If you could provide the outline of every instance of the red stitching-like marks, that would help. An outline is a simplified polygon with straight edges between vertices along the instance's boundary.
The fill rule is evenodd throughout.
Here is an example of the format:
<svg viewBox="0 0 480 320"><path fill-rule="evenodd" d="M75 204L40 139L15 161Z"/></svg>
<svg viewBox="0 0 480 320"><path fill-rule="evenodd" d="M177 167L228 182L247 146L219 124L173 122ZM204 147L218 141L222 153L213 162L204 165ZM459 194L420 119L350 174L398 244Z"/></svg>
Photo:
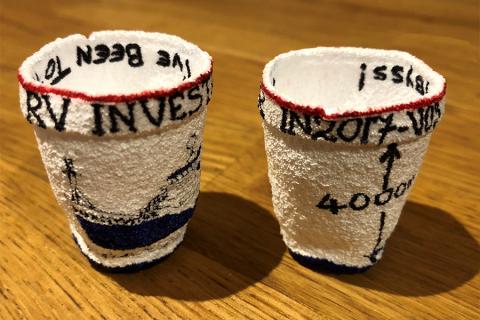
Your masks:
<svg viewBox="0 0 480 320"><path fill-rule="evenodd" d="M125 102L135 100L146 99L161 96L168 96L176 92L183 91L201 83L211 76L213 69L213 60L210 60L210 65L209 70L201 74L193 80L181 84L176 87L167 89L147 90L133 94L127 94L91 95L78 91L58 88L30 82L24 79L19 70L17 76L19 82L25 90L46 94L55 94L71 98L78 98L87 101L110 102Z"/></svg>
<svg viewBox="0 0 480 320"><path fill-rule="evenodd" d="M314 107L306 105L296 104L281 97L268 89L262 81L261 88L267 96L281 106L297 112L321 117L329 120L348 117L356 117L374 115L387 112L398 111L409 109L415 109L432 104L433 103L438 102L443 98L446 93L446 81L441 92L429 98L423 98L407 103L378 108L374 110L370 107L368 111L356 111L340 113L336 113L327 115L323 106L316 106Z"/></svg>

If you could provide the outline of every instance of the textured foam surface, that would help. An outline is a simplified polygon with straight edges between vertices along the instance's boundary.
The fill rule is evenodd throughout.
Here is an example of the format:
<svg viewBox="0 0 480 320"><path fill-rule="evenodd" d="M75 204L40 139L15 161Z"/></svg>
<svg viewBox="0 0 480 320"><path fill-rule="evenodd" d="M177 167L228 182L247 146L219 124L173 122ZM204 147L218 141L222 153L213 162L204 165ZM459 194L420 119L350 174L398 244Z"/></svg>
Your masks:
<svg viewBox="0 0 480 320"><path fill-rule="evenodd" d="M290 249L289 248L289 252L293 259L302 265L308 268L321 272L325 272L337 274L350 274L361 273L367 271L371 266L362 267L348 266L340 264L336 264L326 259L312 257L303 255L295 252Z"/></svg>
<svg viewBox="0 0 480 320"><path fill-rule="evenodd" d="M404 104L411 104L419 100L436 99L444 93L445 79L422 61L407 53L399 51L361 48L335 48L322 47L293 51L279 55L266 65L263 74L263 85L266 90L297 106L304 106L314 109L322 109L322 115L326 117L353 112L362 113L379 111Z"/></svg>
<svg viewBox="0 0 480 320"><path fill-rule="evenodd" d="M178 37L166 34L135 31L102 31L93 33L88 37L78 34L58 39L46 45L24 62L20 68L20 74L24 80L32 83L39 82L46 86L85 93L92 96L105 95L122 95L135 94L139 92L173 88L199 77L211 68L211 59L209 55L196 46Z"/></svg>
<svg viewBox="0 0 480 320"><path fill-rule="evenodd" d="M280 223L283 239L295 258L305 265L322 267L339 272L363 271L378 261L382 256L386 241L393 232L426 152L431 134L444 113L444 79L419 60L407 54L393 51L347 48L315 48L280 55L266 66L259 101L259 109L263 122L270 182L272 189L274 211ZM397 65L403 65L422 72L424 92L407 82L400 83L387 79L375 79L376 73L361 76L362 65L386 65L388 70ZM292 101L316 104L311 106L296 104ZM424 88L429 83L429 94ZM364 87L358 86L361 79Z"/></svg>
<svg viewBox="0 0 480 320"><path fill-rule="evenodd" d="M201 149L206 108L212 94L211 61L209 55L193 45L177 37L156 33L110 31L91 34L89 38L77 35L54 41L25 61L19 71L21 109L26 119L33 124L41 155L57 200L67 214L71 230L81 250L92 263L113 271L140 269L172 253L183 239L199 193ZM103 58L108 50L108 59Z"/></svg>

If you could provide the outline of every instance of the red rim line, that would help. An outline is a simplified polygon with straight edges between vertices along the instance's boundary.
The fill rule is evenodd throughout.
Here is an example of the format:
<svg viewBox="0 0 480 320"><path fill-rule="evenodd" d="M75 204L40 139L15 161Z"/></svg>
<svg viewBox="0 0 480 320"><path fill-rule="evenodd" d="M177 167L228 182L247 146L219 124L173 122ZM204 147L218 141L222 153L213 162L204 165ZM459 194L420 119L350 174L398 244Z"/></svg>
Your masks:
<svg viewBox="0 0 480 320"><path fill-rule="evenodd" d="M175 87L171 88L165 88L150 90L146 90L138 93L126 94L91 95L78 91L53 87L53 86L41 84L37 84L26 80L21 74L20 69L18 72L17 77L20 84L25 90L27 90L44 94L57 94L65 97L81 99L87 101L110 102L125 102L135 100L145 99L163 96L168 96L179 91L183 91L201 83L206 80L211 76L213 69L213 60L210 60L210 66L207 71L202 73L194 79L190 81L182 83Z"/></svg>
<svg viewBox="0 0 480 320"><path fill-rule="evenodd" d="M265 86L264 82L262 81L260 86L262 91L271 99L275 101L278 105L294 111L315 116L319 116L327 120L349 117L356 117L373 115L396 111L411 109L417 109L440 101L445 96L447 85L445 81L441 92L428 98L421 98L408 103L393 105L374 109L370 108L366 111L355 111L340 113L326 114L324 106L311 106L298 104L285 99L279 95L273 92Z"/></svg>

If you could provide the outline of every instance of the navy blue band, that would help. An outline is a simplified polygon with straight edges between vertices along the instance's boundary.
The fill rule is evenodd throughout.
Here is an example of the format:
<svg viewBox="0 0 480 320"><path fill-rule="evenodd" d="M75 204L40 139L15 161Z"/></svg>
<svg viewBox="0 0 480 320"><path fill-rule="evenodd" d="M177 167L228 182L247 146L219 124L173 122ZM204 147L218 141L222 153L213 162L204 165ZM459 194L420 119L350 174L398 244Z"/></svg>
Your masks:
<svg viewBox="0 0 480 320"><path fill-rule="evenodd" d="M79 215L76 216L82 228L93 243L101 247L109 249L124 250L133 249L150 245L166 237L183 226L189 221L193 214L195 207L193 207L176 214L170 214L151 220L146 221L136 225L108 225L96 223L87 220Z"/></svg>
<svg viewBox="0 0 480 320"><path fill-rule="evenodd" d="M315 271L339 274L348 274L359 273L364 272L369 269L372 265L361 267L349 266L341 264L337 264L325 259L318 258L302 255L293 251L290 249L288 249L290 254L297 262L306 267Z"/></svg>
<svg viewBox="0 0 480 320"><path fill-rule="evenodd" d="M165 260L173 254L180 244L174 248L172 252L166 255L152 260L139 263L118 267L120 266L112 267L106 266L99 263L89 258L86 254L82 252L82 253L87 259L92 267L98 271L104 273L131 273L147 269L156 265ZM74 235L72 235L74 240L76 244L80 247L78 241Z"/></svg>

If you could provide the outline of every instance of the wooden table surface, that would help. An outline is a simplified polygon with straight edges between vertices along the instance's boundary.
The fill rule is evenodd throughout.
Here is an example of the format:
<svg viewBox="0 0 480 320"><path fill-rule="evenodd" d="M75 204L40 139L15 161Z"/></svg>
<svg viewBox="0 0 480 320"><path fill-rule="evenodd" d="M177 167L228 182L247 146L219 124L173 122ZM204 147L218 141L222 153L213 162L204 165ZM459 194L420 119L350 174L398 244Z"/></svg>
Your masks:
<svg viewBox="0 0 480 320"><path fill-rule="evenodd" d="M478 1L328 1L175 1L40 1L2 0L0 8L0 95L1 99L0 220L0 319L85 318L129 319L148 318L355 318L421 318L478 319L480 298L479 201L480 146L479 5ZM137 29L175 34L197 44L214 57L214 96L208 110L199 203L185 240L177 252L163 263L140 273L125 275L102 274L92 269L72 241L65 215L56 203L38 152L32 129L23 118L19 109L16 70L25 58L56 37L104 29ZM297 265L286 252L272 208L260 118L256 107L261 73L265 63L279 53L305 47L342 45L401 49L418 56L448 79L446 116L434 134L422 169L396 230L387 245L384 257L378 265L364 274L339 276L316 273Z"/></svg>

